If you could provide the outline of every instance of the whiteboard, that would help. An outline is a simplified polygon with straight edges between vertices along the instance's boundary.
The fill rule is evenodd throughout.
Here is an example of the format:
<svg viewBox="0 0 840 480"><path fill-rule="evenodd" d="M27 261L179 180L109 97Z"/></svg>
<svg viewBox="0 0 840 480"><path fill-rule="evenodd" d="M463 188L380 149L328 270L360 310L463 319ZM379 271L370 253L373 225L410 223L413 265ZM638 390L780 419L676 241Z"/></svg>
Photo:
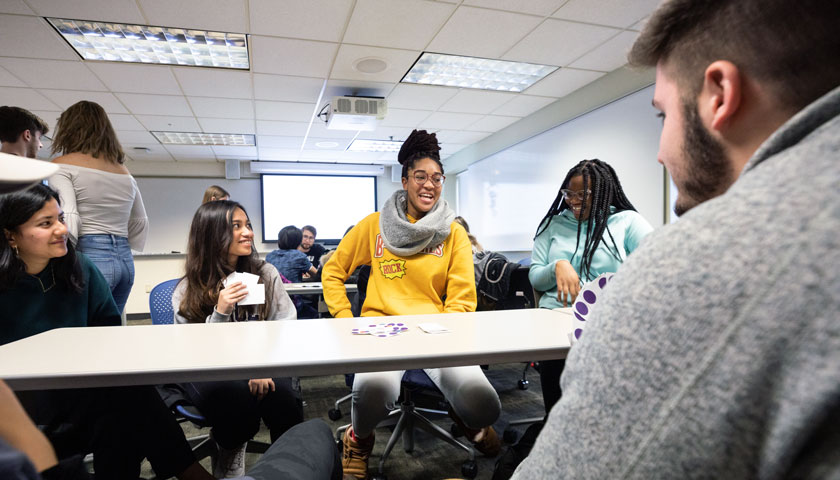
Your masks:
<svg viewBox="0 0 840 480"><path fill-rule="evenodd" d="M537 226L550 207L568 170L581 160L597 158L610 164L616 171L626 195L639 212L654 226L662 225L665 196L663 184L664 168L656 161L661 124L651 104L654 87L650 86L526 140L473 164L457 177L458 212L469 222L471 231L485 248L496 251L531 251Z"/></svg>

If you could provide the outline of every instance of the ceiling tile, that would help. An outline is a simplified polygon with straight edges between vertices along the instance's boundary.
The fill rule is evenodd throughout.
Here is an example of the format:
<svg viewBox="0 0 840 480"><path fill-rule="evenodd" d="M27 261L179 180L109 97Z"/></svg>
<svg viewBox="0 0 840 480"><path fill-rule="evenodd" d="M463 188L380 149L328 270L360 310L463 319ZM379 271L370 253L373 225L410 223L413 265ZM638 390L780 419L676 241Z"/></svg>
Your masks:
<svg viewBox="0 0 840 480"><path fill-rule="evenodd" d="M468 89L462 89L452 98L439 108L439 111L467 113L488 114L499 107L515 98L518 95L511 93L506 93Z"/></svg>
<svg viewBox="0 0 840 480"><path fill-rule="evenodd" d="M293 149L298 149L302 142L302 137L275 136L269 135L257 135L257 144L260 148L265 147Z"/></svg>
<svg viewBox="0 0 840 480"><path fill-rule="evenodd" d="M382 127L405 127L414 128L430 115L430 111L390 108L389 105L385 118L380 124Z"/></svg>
<svg viewBox="0 0 840 480"><path fill-rule="evenodd" d="M503 115L525 117L536 111L557 100L555 98L547 97L542 97L520 94L515 98L492 112L494 115Z"/></svg>
<svg viewBox="0 0 840 480"><path fill-rule="evenodd" d="M29 110L60 111L60 107L36 91L26 88L0 87L0 105L14 105Z"/></svg>
<svg viewBox="0 0 840 480"><path fill-rule="evenodd" d="M401 127L379 127L374 131L364 131L360 132L357 138L362 139L387 140L404 141L410 134L413 128ZM427 128L421 125L420 129Z"/></svg>
<svg viewBox="0 0 840 480"><path fill-rule="evenodd" d="M211 147L217 157L232 157L257 156L257 146L213 146Z"/></svg>
<svg viewBox="0 0 840 480"><path fill-rule="evenodd" d="M634 24L627 28L630 30L637 31L641 32L645 26L649 17L647 15L646 17L640 20Z"/></svg>
<svg viewBox="0 0 840 480"><path fill-rule="evenodd" d="M482 118L483 115L459 113L435 112L426 119L420 127L428 130L447 129L464 129L471 124Z"/></svg>
<svg viewBox="0 0 840 480"><path fill-rule="evenodd" d="M173 161L172 157L161 144L158 143L150 144L124 144L122 145L126 155L136 161ZM143 149L148 149L148 151L144 151Z"/></svg>
<svg viewBox="0 0 840 480"><path fill-rule="evenodd" d="M3 66L13 74L33 88L44 88L101 91L107 90L105 86L91 73L81 61L37 60L18 58L3 58Z"/></svg>
<svg viewBox="0 0 840 480"><path fill-rule="evenodd" d="M292 136L303 138L307 131L308 123L295 122L256 120L257 134L264 135Z"/></svg>
<svg viewBox="0 0 840 480"><path fill-rule="evenodd" d="M333 68L330 74L330 79L359 80L365 80L385 82L399 82L420 55L419 51L400 50L375 47L341 44ZM376 59L384 61L388 66L382 71L374 74L361 72L353 66L361 59Z"/></svg>
<svg viewBox="0 0 840 480"><path fill-rule="evenodd" d="M147 129L132 115L116 114L109 114L108 117L112 124L113 128L117 131L143 131Z"/></svg>
<svg viewBox="0 0 840 480"><path fill-rule="evenodd" d="M46 122L49 128L51 133L54 133L55 126L57 123L61 113L61 111L54 111L34 110L30 109L29 111L37 116ZM44 149L41 151L47 150L47 142L41 142L44 143ZM109 118L111 117L109 114ZM41 158L40 156L37 158Z"/></svg>
<svg viewBox="0 0 840 480"><path fill-rule="evenodd" d="M543 20L539 17L523 15L514 13L460 6L426 49L433 52L492 58L496 58L505 52L532 30Z"/></svg>
<svg viewBox="0 0 840 480"><path fill-rule="evenodd" d="M460 144L464 144L466 145L475 143L491 134L488 132L473 132L454 130L443 130L435 133L440 142L445 143Z"/></svg>
<svg viewBox="0 0 840 480"><path fill-rule="evenodd" d="M324 82L322 78L297 77L262 74L254 74L254 97L257 99L286 101L313 102L317 100Z"/></svg>
<svg viewBox="0 0 840 480"><path fill-rule="evenodd" d="M642 18L650 14L659 4L661 0L571 0L552 15L553 17L624 28L634 24Z"/></svg>
<svg viewBox="0 0 840 480"><path fill-rule="evenodd" d="M23 82L16 78L9 72L1 67L0 68L0 86L13 87L27 87Z"/></svg>
<svg viewBox="0 0 840 480"><path fill-rule="evenodd" d="M476 122L468 126L465 130L484 132L495 132L519 120L519 117L492 115L487 115Z"/></svg>
<svg viewBox="0 0 840 480"><path fill-rule="evenodd" d="M583 24L552 19L548 19L503 56L507 60L514 60L551 65L564 66L586 52L594 48L619 32L612 28Z"/></svg>
<svg viewBox="0 0 840 480"><path fill-rule="evenodd" d="M627 54L635 41L638 37L640 33L625 31L614 37L570 64L570 67L608 72L627 64Z"/></svg>
<svg viewBox="0 0 840 480"><path fill-rule="evenodd" d="M358 0L343 40L346 43L413 50L421 50L425 47L455 9L455 5L436 3L419 0L405 0L397 2L391 0Z"/></svg>
<svg viewBox="0 0 840 480"><path fill-rule="evenodd" d="M223 69L211 68L183 67L173 67L173 71L180 84L185 95L192 96L198 96L251 99L253 95L251 85L250 72L232 71Z"/></svg>
<svg viewBox="0 0 840 480"><path fill-rule="evenodd" d="M156 115L179 116L192 116L193 114L184 96L172 96L126 93L117 93L116 95L131 112L136 115ZM138 117L142 123L144 121Z"/></svg>
<svg viewBox="0 0 840 480"><path fill-rule="evenodd" d="M335 42L340 41L353 4L353 0L250 0L251 33L258 35L271 35L287 37Z"/></svg>
<svg viewBox="0 0 840 480"><path fill-rule="evenodd" d="M48 23L44 19L36 17L11 15L0 15L0 56L73 60L80 58L73 51L71 47L65 43Z"/></svg>
<svg viewBox="0 0 840 480"><path fill-rule="evenodd" d="M126 145L143 144L158 143L157 139L153 135L146 131L116 131L117 137L121 144Z"/></svg>
<svg viewBox="0 0 840 480"><path fill-rule="evenodd" d="M440 153L442 158L447 157L459 151L467 146L463 144L449 144L443 143L445 144L441 144L441 151Z"/></svg>
<svg viewBox="0 0 840 480"><path fill-rule="evenodd" d="M253 101L241 99L231 99L211 97L187 97L188 100L196 117L215 118L250 119L254 119L254 108Z"/></svg>
<svg viewBox="0 0 840 480"><path fill-rule="evenodd" d="M276 148L264 147L258 147L258 156L260 160L267 160L280 161L284 160L289 161L296 161L301 151L297 148L293 149Z"/></svg>
<svg viewBox="0 0 840 480"><path fill-rule="evenodd" d="M16 14L25 15L30 15L34 13L22 0L4 0L0 5L0 13Z"/></svg>
<svg viewBox="0 0 840 480"><path fill-rule="evenodd" d="M567 0L464 0L462 4L472 6L483 7L514 12L543 16L548 16Z"/></svg>
<svg viewBox="0 0 840 480"><path fill-rule="evenodd" d="M281 102L275 102L259 100L255 102L256 110L256 118L260 120L274 120L304 122L309 122L315 112L315 103L309 103Z"/></svg>
<svg viewBox="0 0 840 480"><path fill-rule="evenodd" d="M309 131L309 137L337 139L351 139L356 135L357 131L345 130L341 130L327 129L325 122L314 121Z"/></svg>
<svg viewBox="0 0 840 480"><path fill-rule="evenodd" d="M216 160L216 156L211 147L202 145L165 145L165 149L169 152L176 161L189 161L197 159Z"/></svg>
<svg viewBox="0 0 840 480"><path fill-rule="evenodd" d="M350 139L321 138L313 137L308 137L304 148L309 150L324 151L330 150L331 151L344 151L350 143ZM317 146L318 143L324 144L335 144L334 146L330 147Z"/></svg>
<svg viewBox="0 0 840 480"><path fill-rule="evenodd" d="M159 65L124 64L108 62L88 62L88 67L112 92L131 93L146 93L166 95L178 95L183 94L169 66Z"/></svg>
<svg viewBox="0 0 840 480"><path fill-rule="evenodd" d="M71 2L67 1L43 0L26 0L38 15L70 19L91 20L97 20L126 23L145 24L145 20L141 14L134 0L111 0L107 1L97 0L75 0Z"/></svg>
<svg viewBox="0 0 840 480"><path fill-rule="evenodd" d="M248 16L245 0L227 0L223 2L213 2L211 7L205 0L179 0L174 2L170 0L136 0L148 19L150 24L164 26L238 33L248 33Z"/></svg>
<svg viewBox="0 0 840 480"><path fill-rule="evenodd" d="M80 101L84 100L93 102L98 104L104 109L106 113L124 114L129 113L113 94L105 92L90 92L71 90L57 90L41 89L40 92L59 106L63 110Z"/></svg>
<svg viewBox="0 0 840 480"><path fill-rule="evenodd" d="M388 103L388 107L401 108L419 110L436 110L459 92L459 88L404 84L398 84L387 98Z"/></svg>
<svg viewBox="0 0 840 480"><path fill-rule="evenodd" d="M268 73L323 78L327 76L338 46L338 44L303 40L278 38L262 36L251 36L251 43L253 64L251 69L256 73Z"/></svg>
<svg viewBox="0 0 840 480"><path fill-rule="evenodd" d="M202 128L203 132L208 133L227 133L250 134L256 134L254 120L248 119L233 119L211 118L197 118L198 121Z"/></svg>
<svg viewBox="0 0 840 480"><path fill-rule="evenodd" d="M334 96L354 96L387 97L395 87L395 83L388 83L359 80L342 80L330 79L324 92L324 104Z"/></svg>
<svg viewBox="0 0 840 480"><path fill-rule="evenodd" d="M598 72L565 68L561 68L545 78L541 80L527 90L528 94L549 96L554 97L563 97L589 83L604 75L604 72Z"/></svg>
<svg viewBox="0 0 840 480"><path fill-rule="evenodd" d="M136 115L137 120L149 130L152 131L192 132L200 132L201 128L195 118L191 116L174 116L152 115Z"/></svg>

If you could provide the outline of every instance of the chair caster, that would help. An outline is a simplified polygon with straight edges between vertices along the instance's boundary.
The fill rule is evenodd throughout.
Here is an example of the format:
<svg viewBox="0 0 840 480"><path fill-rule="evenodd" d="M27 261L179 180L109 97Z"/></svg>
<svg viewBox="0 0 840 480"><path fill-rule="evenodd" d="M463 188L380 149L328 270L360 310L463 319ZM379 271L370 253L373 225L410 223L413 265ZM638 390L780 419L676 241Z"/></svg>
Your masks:
<svg viewBox="0 0 840 480"><path fill-rule="evenodd" d="M330 420L335 421L336 421L342 418L343 414L340 409L335 408L328 410L328 416Z"/></svg>
<svg viewBox="0 0 840 480"><path fill-rule="evenodd" d="M518 432L514 430L510 429L505 429L502 437L504 442L508 444L512 444L515 443L518 438Z"/></svg>
<svg viewBox="0 0 840 480"><path fill-rule="evenodd" d="M461 470L462 474L465 478L472 479L477 476L478 468L476 462L471 460L466 460L462 465Z"/></svg>
<svg viewBox="0 0 840 480"><path fill-rule="evenodd" d="M450 427L450 433L454 438L458 438L462 436L463 435L463 431L462 430L456 423L452 423Z"/></svg>
<svg viewBox="0 0 840 480"><path fill-rule="evenodd" d="M518 382L518 388L521 390L527 390L529 387L529 381L524 379L520 379Z"/></svg>

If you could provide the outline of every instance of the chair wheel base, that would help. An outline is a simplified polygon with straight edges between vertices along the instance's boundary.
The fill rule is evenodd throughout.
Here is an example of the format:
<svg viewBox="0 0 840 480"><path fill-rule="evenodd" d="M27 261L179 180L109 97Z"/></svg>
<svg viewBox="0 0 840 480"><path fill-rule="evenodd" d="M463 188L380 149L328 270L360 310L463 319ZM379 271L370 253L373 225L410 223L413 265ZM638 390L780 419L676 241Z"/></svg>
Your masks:
<svg viewBox="0 0 840 480"><path fill-rule="evenodd" d="M328 411L328 416L330 420L335 421L340 420L343 416L343 414L340 409L333 408Z"/></svg>
<svg viewBox="0 0 840 480"><path fill-rule="evenodd" d="M462 474L465 478L472 479L476 477L478 472L478 467L475 461L469 460L463 463L461 469Z"/></svg>
<svg viewBox="0 0 840 480"><path fill-rule="evenodd" d="M450 427L450 433L454 438L458 438L462 436L463 436L463 432L461 428L455 423L452 423Z"/></svg>
<svg viewBox="0 0 840 480"><path fill-rule="evenodd" d="M518 432L514 430L510 429L505 429L502 437L504 442L508 444L512 444L515 443L518 438Z"/></svg>
<svg viewBox="0 0 840 480"><path fill-rule="evenodd" d="M520 379L518 382L518 388L521 390L527 390L529 387L529 381L527 380Z"/></svg>

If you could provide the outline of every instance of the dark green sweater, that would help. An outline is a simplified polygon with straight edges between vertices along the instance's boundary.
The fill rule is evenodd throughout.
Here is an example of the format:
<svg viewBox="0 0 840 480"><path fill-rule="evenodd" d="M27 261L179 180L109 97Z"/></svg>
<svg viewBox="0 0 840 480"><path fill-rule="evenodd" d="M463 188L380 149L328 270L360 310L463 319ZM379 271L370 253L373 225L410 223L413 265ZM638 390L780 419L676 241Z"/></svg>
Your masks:
<svg viewBox="0 0 840 480"><path fill-rule="evenodd" d="M71 327L121 325L121 317L105 279L94 264L82 254L77 254L83 274L84 287L81 293L70 293L59 285L49 289L53 282L52 270L50 265L37 275L41 282L29 275L22 276L13 288L0 292L0 344L8 343L56 328ZM41 283L50 290L43 293Z"/></svg>

